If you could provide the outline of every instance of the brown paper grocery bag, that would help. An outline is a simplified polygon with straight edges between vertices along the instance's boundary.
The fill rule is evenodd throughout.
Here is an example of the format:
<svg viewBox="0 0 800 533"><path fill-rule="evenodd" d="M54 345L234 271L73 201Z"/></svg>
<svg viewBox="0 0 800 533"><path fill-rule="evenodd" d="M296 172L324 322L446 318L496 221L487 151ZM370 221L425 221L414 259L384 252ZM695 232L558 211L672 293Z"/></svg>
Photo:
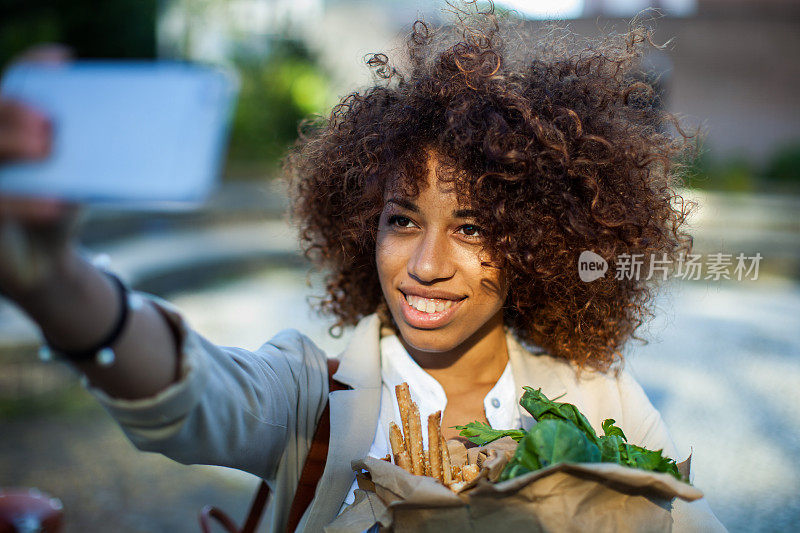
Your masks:
<svg viewBox="0 0 800 533"><path fill-rule="evenodd" d="M691 501L702 498L701 491L666 474L648 472L608 463L573 464L563 463L500 483L491 483L482 477L470 488L457 495L431 478L413 475L390 463L367 456L363 461L354 461L352 468L366 476L361 486L375 489L359 493L359 499L326 528L327 533L361 532L377 523L382 531L436 533L443 531L497 532L513 529L535 532L583 532L587 531L652 532L671 531L672 519L670 514L671 500L676 497Z"/></svg>

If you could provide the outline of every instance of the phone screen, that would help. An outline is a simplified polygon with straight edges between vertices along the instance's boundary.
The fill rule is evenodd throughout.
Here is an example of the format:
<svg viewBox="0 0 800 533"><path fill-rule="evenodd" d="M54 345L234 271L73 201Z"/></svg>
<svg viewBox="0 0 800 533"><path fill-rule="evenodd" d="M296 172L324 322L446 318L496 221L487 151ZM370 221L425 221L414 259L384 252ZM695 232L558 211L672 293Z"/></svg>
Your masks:
<svg viewBox="0 0 800 533"><path fill-rule="evenodd" d="M228 137L229 124L238 89L236 74L221 69L185 63L137 61L79 61L63 65L20 64L9 69L0 86L1 97L21 101L38 109L50 118L54 128L51 156L43 161L14 163L0 167L0 194L57 197L79 202L137 208L150 206L183 208L202 203L218 181Z"/></svg>

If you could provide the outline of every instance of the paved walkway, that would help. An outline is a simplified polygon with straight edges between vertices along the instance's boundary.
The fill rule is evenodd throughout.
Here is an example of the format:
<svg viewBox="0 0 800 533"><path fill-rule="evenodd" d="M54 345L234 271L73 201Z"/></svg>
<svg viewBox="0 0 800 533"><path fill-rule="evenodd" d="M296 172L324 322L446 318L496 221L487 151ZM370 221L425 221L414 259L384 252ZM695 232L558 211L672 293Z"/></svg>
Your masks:
<svg viewBox="0 0 800 533"><path fill-rule="evenodd" d="M0 420L0 485L35 487L61 499L65 510L65 533L111 532L116 533L144 533L177 532L196 533L200 530L197 517L202 506L210 504L220 507L241 524L244 520L259 480L254 477L218 467L184 466L159 455L139 452L125 438L119 428L97 404L90 404L77 413L29 417L13 420Z"/></svg>

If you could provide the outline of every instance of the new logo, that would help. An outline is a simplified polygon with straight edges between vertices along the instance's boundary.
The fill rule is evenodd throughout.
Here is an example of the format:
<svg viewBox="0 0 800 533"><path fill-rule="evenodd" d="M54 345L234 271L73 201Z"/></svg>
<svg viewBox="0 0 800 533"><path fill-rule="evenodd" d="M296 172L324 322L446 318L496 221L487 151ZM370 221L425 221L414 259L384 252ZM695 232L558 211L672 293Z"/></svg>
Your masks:
<svg viewBox="0 0 800 533"><path fill-rule="evenodd" d="M581 281L590 282L603 277L608 269L608 263L604 258L592 251L586 250L580 253L578 261L578 270Z"/></svg>

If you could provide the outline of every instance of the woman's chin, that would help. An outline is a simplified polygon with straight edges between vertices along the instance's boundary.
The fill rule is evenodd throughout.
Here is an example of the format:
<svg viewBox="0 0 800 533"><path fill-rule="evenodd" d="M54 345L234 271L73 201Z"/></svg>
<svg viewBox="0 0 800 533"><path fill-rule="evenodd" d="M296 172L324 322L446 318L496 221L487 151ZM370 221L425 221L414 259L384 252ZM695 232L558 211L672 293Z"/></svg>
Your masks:
<svg viewBox="0 0 800 533"><path fill-rule="evenodd" d="M418 351L435 353L438 352L448 352L457 347L459 343L449 335L440 330L436 329L427 330L411 328L410 326L400 326L400 335L405 344Z"/></svg>

